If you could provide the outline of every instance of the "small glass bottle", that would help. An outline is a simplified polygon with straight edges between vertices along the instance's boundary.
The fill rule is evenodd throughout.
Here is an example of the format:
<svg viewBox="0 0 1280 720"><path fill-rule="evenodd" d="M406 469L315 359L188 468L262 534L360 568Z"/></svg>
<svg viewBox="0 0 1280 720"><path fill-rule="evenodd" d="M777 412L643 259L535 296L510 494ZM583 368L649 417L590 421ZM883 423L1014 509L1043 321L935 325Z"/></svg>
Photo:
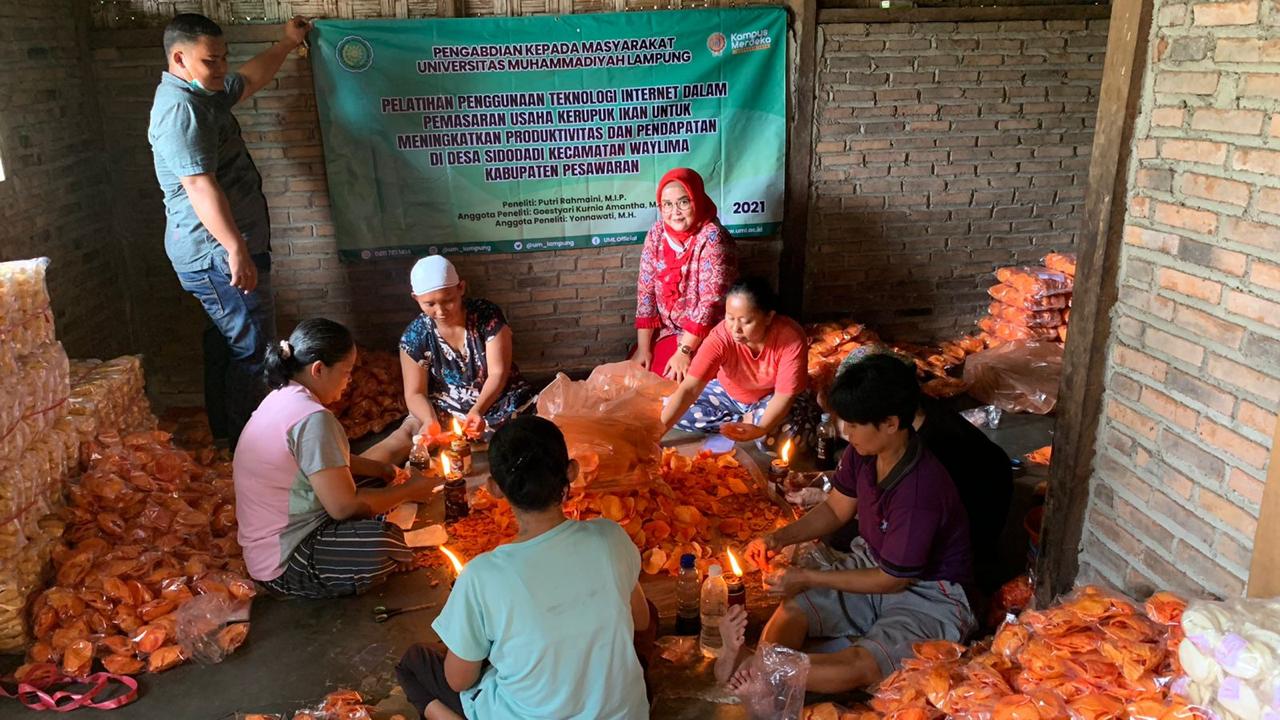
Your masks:
<svg viewBox="0 0 1280 720"><path fill-rule="evenodd" d="M836 468L838 460L836 447L837 437L836 427L829 413L822 413L821 421L817 431L816 456L817 470L832 470Z"/></svg>
<svg viewBox="0 0 1280 720"><path fill-rule="evenodd" d="M428 440L425 436L417 435L413 439L413 445L411 449L408 462L411 467L416 469L425 474L429 473L431 462L431 458L428 447Z"/></svg>

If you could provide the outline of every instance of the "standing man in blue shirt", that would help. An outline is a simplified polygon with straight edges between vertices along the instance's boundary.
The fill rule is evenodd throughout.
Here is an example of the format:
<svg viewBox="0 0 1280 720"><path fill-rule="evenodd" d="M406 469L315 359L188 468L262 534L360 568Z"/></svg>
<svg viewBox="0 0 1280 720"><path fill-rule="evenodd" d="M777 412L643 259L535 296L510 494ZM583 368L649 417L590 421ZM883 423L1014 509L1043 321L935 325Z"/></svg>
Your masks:
<svg viewBox="0 0 1280 720"><path fill-rule="evenodd" d="M284 38L233 73L228 73L228 48L219 25L199 14L179 14L166 26L163 39L168 65L157 88L151 112L148 137L153 150L155 169L166 207L165 249L183 288L197 298L210 319L204 334L205 401L214 438L232 447L265 391L261 370L265 346L274 336L274 311L270 285L270 222L260 176L243 140L231 108L269 84L290 52L302 43L311 24L298 16L285 25Z"/></svg>

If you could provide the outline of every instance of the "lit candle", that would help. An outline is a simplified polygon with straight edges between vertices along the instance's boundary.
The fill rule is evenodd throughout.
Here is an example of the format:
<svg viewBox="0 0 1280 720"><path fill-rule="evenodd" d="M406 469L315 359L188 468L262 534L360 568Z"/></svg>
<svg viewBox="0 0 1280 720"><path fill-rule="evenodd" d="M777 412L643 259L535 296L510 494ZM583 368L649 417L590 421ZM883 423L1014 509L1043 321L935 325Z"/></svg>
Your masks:
<svg viewBox="0 0 1280 720"><path fill-rule="evenodd" d="M726 550L732 574L725 577L728 593L728 606L740 605L746 608L746 595L742 569L736 557L730 548Z"/></svg>
<svg viewBox="0 0 1280 720"><path fill-rule="evenodd" d="M453 437L451 441L449 450L454 466L458 468L462 475L469 475L471 471L472 459L472 449L470 441L464 435L462 426L456 416L452 421Z"/></svg>
<svg viewBox="0 0 1280 720"><path fill-rule="evenodd" d="M469 507L467 498L465 478L451 462L448 454L442 452L440 458L444 479L445 523L453 523L469 515Z"/></svg>
<svg viewBox="0 0 1280 720"><path fill-rule="evenodd" d="M772 482L779 497L782 497L786 491L784 484L789 472L789 466L792 448L792 440L788 439L781 447L779 451L779 456L770 462L769 475L770 481Z"/></svg>
<svg viewBox="0 0 1280 720"><path fill-rule="evenodd" d="M454 570L454 576L449 585L452 587L457 578L462 572L464 565L456 555L446 547L442 545L439 548L444 555L448 558L452 565Z"/></svg>

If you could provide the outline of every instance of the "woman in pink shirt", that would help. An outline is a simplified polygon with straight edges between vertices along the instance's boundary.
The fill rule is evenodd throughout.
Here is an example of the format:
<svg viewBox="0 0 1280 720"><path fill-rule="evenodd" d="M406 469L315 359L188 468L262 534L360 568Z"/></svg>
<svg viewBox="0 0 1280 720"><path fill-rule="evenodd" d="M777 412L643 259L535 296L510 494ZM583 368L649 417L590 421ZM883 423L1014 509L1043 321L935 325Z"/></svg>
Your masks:
<svg viewBox="0 0 1280 720"><path fill-rule="evenodd" d="M812 447L815 437L818 409L807 384L807 339L800 325L791 319L777 314L777 296L764 279L752 278L735 283L727 292L725 319L712 330L696 354L682 383L664 405L663 420L668 428L674 426L686 431L717 432L725 424L724 433L737 441L758 440L763 447L773 447L780 438L791 438L802 447Z"/></svg>
<svg viewBox="0 0 1280 720"><path fill-rule="evenodd" d="M637 344L633 360L653 372L679 382L684 379L694 354L712 329L724 316L725 292L737 277L737 264L733 239L717 219L717 206L706 193L701 175L689 168L675 168L659 181L657 198L660 216L645 238L637 281L637 307L636 312Z"/></svg>
<svg viewBox="0 0 1280 720"><path fill-rule="evenodd" d="M339 323L319 318L301 321L288 339L266 349L265 380L272 389L253 414L239 439L233 461L238 538L250 576L278 595L320 598L358 594L378 583L413 559L400 528L384 520L382 515L405 501L425 502L432 497L433 482L415 473L406 483L389 484L396 476L387 439L362 455L352 455L341 423L324 405L338 400L349 382L357 353L350 331Z"/></svg>

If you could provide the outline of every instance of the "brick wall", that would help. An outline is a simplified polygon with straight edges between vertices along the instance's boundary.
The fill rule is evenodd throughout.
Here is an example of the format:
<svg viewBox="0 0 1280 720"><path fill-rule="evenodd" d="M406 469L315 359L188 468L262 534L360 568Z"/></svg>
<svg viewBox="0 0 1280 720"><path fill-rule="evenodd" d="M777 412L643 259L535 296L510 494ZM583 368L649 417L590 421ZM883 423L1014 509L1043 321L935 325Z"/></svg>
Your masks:
<svg viewBox="0 0 1280 720"><path fill-rule="evenodd" d="M400 333L417 311L409 295L408 274L413 260L388 260L346 264L338 262L309 63L295 55L288 60L273 83L235 111L263 181L271 213L273 240L273 281L279 330L286 333L300 319L320 315L346 323L370 347L394 350ZM152 391L161 395L186 394L200 387L201 357L198 332L204 321L199 305L180 289L163 250L163 210L145 134L151 98L164 65L161 47L117 47L110 30L95 33L94 63L100 84L111 89L100 97L111 158L119 231L138 270L137 302L147 310L146 326L157 329L143 337ZM474 295L488 298L503 306L515 334L515 359L526 373L546 374L556 370L580 370L625 357L626 345L634 339L634 282L639 263L639 246L534 254L469 256L454 259ZM740 240L739 248L744 271L775 277L779 244L776 240ZM233 67L266 48L266 44L232 43L231 60Z"/></svg>
<svg viewBox="0 0 1280 720"><path fill-rule="evenodd" d="M1107 26L1107 20L1042 20L1038 21L848 24L821 24L813 183L816 214L807 255L807 312L816 316L835 309L871 323L895 337L912 339L945 336L970 328L988 302L985 290L997 265L1037 261L1049 250L1069 250L1075 245L1087 174Z"/></svg>
<svg viewBox="0 0 1280 720"><path fill-rule="evenodd" d="M1150 59L1138 123L1119 279L1119 301L1114 310L1105 403L1082 553L1082 579L1102 579L1134 592L1155 586L1227 596L1241 595L1245 587L1268 457L1280 402L1280 105L1280 41L1275 40L1280 8L1255 1L1186 4L1157 0Z"/></svg>
<svg viewBox="0 0 1280 720"><path fill-rule="evenodd" d="M24 1L0 0L0 150L7 179L0 183L0 261L44 255L54 260L48 282L54 301L58 333L70 353L79 356L101 356L123 352L130 346L130 323L126 307L121 252L110 231L111 206L102 199L107 176L92 83L86 64L87 13L78 24L73 0Z"/></svg>

